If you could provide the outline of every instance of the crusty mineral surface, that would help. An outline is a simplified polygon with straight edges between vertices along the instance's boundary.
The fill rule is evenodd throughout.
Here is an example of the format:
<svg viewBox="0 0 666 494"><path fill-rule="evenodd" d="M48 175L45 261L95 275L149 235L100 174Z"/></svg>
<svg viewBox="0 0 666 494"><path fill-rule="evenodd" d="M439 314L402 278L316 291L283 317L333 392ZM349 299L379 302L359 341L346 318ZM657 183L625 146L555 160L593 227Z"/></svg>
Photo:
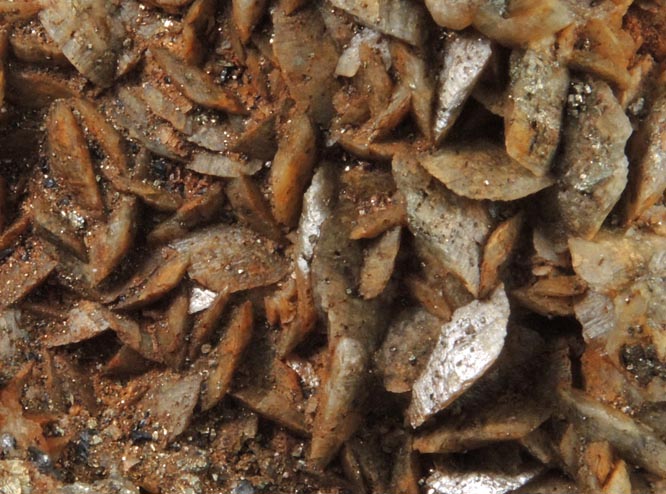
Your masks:
<svg viewBox="0 0 666 494"><path fill-rule="evenodd" d="M662 494L666 483L666 3L653 0L0 0L0 494L113 494Z"/></svg>

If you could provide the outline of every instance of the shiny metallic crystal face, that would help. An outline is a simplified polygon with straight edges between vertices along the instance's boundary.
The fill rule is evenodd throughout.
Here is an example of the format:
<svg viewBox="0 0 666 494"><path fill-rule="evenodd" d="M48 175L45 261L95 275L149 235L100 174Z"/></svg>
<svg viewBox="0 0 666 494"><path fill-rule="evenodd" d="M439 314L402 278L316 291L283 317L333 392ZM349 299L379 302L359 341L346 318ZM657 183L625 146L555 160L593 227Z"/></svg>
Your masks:
<svg viewBox="0 0 666 494"><path fill-rule="evenodd" d="M651 0L0 0L0 493L324 494L528 494L541 493L662 494L666 480L666 42L666 3Z"/></svg>

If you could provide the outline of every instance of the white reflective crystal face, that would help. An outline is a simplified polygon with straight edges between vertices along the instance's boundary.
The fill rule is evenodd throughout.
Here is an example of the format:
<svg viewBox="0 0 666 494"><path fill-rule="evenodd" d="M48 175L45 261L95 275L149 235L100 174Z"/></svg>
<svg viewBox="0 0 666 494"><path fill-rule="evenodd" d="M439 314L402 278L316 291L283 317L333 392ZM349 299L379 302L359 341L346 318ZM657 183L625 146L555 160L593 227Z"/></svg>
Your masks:
<svg viewBox="0 0 666 494"><path fill-rule="evenodd" d="M524 485L538 474L540 470L533 468L514 474L499 472L435 472L426 480L427 494L503 494L508 493Z"/></svg>
<svg viewBox="0 0 666 494"><path fill-rule="evenodd" d="M202 288L194 287L191 292L188 313L192 314L200 312L210 307L217 296L216 292Z"/></svg>
<svg viewBox="0 0 666 494"><path fill-rule="evenodd" d="M471 93L478 79L488 63L492 53L490 40L484 37L468 33L452 35L448 40L442 68L439 75L439 87L435 112L434 133L438 142L442 140L455 122L462 109L463 105Z"/></svg>
<svg viewBox="0 0 666 494"><path fill-rule="evenodd" d="M442 410L473 384L489 368L499 355L504 345L509 314L509 305L504 289L501 284L488 301L475 301L459 309L454 313L451 321L442 327L439 339L425 369L414 384L411 404L408 412L412 426L417 427L434 414Z"/></svg>

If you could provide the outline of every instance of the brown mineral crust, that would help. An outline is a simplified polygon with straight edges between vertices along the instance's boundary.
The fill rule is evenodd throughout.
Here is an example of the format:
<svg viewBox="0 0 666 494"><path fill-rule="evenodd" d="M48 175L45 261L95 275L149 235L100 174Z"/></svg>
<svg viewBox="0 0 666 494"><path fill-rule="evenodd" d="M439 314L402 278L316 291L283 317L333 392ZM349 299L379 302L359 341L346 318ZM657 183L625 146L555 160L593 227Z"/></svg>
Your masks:
<svg viewBox="0 0 666 494"><path fill-rule="evenodd" d="M660 1L322 0L234 0L224 4L211 0L0 0L0 491L9 493L292 494L525 494L542 493L661 494L666 477L666 289L664 41L666 7Z"/></svg>
<svg viewBox="0 0 666 494"><path fill-rule="evenodd" d="M641 51L645 51L651 55L657 60L662 61L666 59L666 41L662 35L666 26L666 15L662 9L656 4L651 4L651 2L637 2L637 5L632 5L624 19L624 26L632 37L638 41L642 41Z"/></svg>
<svg viewBox="0 0 666 494"><path fill-rule="evenodd" d="M0 307L7 307L19 301L35 288L45 281L59 263L48 255L40 244L36 243L15 251L13 255L6 259L0 267Z"/></svg>

